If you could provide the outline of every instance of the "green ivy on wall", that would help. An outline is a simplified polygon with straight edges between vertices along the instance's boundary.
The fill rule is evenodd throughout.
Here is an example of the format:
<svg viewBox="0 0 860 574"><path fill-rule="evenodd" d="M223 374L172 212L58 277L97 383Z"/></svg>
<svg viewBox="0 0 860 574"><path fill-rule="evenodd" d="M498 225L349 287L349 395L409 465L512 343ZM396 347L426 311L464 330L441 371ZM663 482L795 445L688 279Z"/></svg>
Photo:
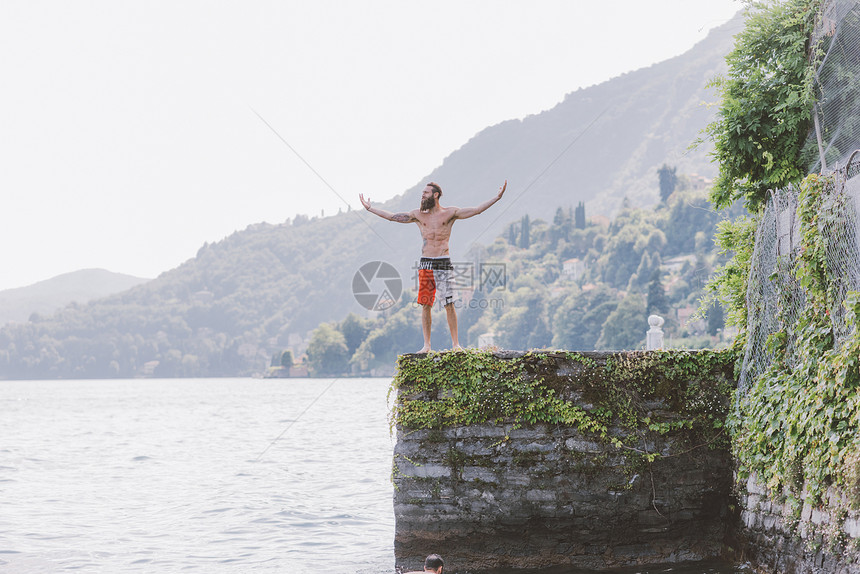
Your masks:
<svg viewBox="0 0 860 574"><path fill-rule="evenodd" d="M824 194L833 184L833 179L812 173L802 181L798 209L801 243L796 262L788 262L806 295L805 304L796 322L787 321L786 306L780 305L781 320L787 329L771 336L768 343L773 356L771 366L758 378L749 393L739 399L730 422L734 437L734 450L742 478L752 471L775 492L787 492L799 498L804 485L813 502L820 502L828 484L838 484L855 493L853 504L860 503L856 463L860 442L860 337L860 292L849 292L844 302L848 336L840 344L835 337L832 316L843 304L839 292L846 279L827 260L828 235L824 230L856 225L853 221L844 221L847 211L842 203L849 199L842 194Z"/></svg>
<svg viewBox="0 0 860 574"><path fill-rule="evenodd" d="M748 280L755 241L757 219L745 216L734 220L723 220L718 224L715 241L719 247L721 255L731 255L730 259L724 264L716 269L713 276L706 286L707 295L700 305L700 309L708 309L716 299L723 305L726 311L726 324L739 327L739 333L732 346L738 353L742 352L746 342L746 330L748 318L746 295Z"/></svg>
<svg viewBox="0 0 860 574"><path fill-rule="evenodd" d="M641 432L664 434L683 430L693 446L729 447L723 424L733 395L735 354L729 351L669 351L618 353L610 355L602 362L578 353L550 352L530 352L521 357L499 358L489 351L466 350L461 352L431 353L426 356L400 356L391 389L398 394L391 415L391 423L405 429L435 429L490 422L510 424L511 428L542 423L566 425L607 443L654 458L643 446ZM559 366L578 366L576 374L560 376ZM637 432L621 433L612 432L617 427Z"/></svg>

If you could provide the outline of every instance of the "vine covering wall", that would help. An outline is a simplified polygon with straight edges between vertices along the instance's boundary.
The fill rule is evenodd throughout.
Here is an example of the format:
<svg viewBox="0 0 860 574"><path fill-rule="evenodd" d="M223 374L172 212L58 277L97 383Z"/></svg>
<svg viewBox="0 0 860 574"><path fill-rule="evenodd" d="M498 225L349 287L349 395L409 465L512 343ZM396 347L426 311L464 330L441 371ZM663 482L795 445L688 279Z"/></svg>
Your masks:
<svg viewBox="0 0 860 574"><path fill-rule="evenodd" d="M729 440L724 427L735 379L733 373L736 356L732 351L680 351L606 353L538 352L500 354L491 351L467 350L455 353L431 353L424 358L408 355L400 356L391 389L399 394L390 415L392 425L412 429L437 429L488 422L506 421L513 428L542 423L567 425L607 442L617 448L639 453L652 461L658 455L644 450L640 442L648 436L620 438L609 431L612 427L619 426L645 433L664 434L683 429L687 437L698 446L728 446ZM558 373L558 360L577 365L576 372ZM670 410L653 409L654 400L665 402ZM575 381L583 394L571 393L571 381ZM714 371L722 372L724 376L714 379Z"/></svg>
<svg viewBox="0 0 860 574"><path fill-rule="evenodd" d="M762 285L749 285L750 317L747 336L761 338L760 332L768 332L763 353L767 353L768 367L750 379L745 393L739 395L731 425L735 435L734 446L742 475L753 472L775 492L783 491L799 499L803 488L817 502L830 484L857 489L856 463L860 440L860 333L857 328L860 310L860 268L858 262L854 198L839 185L837 176L812 175L804 179L797 195L797 246L777 256L774 271L766 278L777 299L768 307ZM756 362L748 357L753 345L748 345L747 364Z"/></svg>
<svg viewBox="0 0 860 574"><path fill-rule="evenodd" d="M728 59L729 73L716 81L722 96L717 120L706 130L715 143L720 172L711 199L719 207L743 198L753 215L720 225L716 241L734 258L718 271L710 287L728 309L728 321L742 328L734 348L743 353L738 395L729 423L741 480L754 473L775 495L821 503L828 485L856 491L860 409L857 329L860 295L860 255L857 240L857 165L823 175L805 173L810 164L808 143L816 138L811 119L817 96L826 92L820 82L846 69L846 58L824 57L824 50L842 45L835 40L856 29L856 3L831 0L789 0L752 4L745 29ZM842 105L843 112L856 115L856 110ZM840 154L849 143L841 139Z"/></svg>

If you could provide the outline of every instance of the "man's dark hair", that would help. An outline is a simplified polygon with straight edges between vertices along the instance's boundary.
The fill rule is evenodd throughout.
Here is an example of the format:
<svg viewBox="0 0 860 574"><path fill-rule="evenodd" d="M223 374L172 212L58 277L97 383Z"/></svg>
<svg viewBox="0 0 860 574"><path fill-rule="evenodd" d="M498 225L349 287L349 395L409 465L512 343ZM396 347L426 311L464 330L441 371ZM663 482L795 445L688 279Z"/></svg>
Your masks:
<svg viewBox="0 0 860 574"><path fill-rule="evenodd" d="M425 558L424 568L437 569L444 566L442 558L437 554L431 554ZM434 185L433 183L428 185Z"/></svg>
<svg viewBox="0 0 860 574"><path fill-rule="evenodd" d="M433 188L434 192L438 192L439 196L440 198L442 194L442 192L441 187L437 184L435 182L431 182L427 184L427 185Z"/></svg>

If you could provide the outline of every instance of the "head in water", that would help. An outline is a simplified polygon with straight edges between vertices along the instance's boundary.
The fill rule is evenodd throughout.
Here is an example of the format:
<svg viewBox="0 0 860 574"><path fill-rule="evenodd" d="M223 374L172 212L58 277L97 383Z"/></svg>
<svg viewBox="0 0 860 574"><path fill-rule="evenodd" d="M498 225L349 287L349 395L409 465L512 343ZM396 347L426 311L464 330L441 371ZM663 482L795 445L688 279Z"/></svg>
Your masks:
<svg viewBox="0 0 860 574"><path fill-rule="evenodd" d="M425 572L430 571L434 572L437 574L442 574L444 564L442 558L437 554L432 554L427 556L425 560L424 567Z"/></svg>
<svg viewBox="0 0 860 574"><path fill-rule="evenodd" d="M425 187L422 193L421 202L421 211L428 211L437 205L438 200L442 194L441 186L433 182L429 182Z"/></svg>

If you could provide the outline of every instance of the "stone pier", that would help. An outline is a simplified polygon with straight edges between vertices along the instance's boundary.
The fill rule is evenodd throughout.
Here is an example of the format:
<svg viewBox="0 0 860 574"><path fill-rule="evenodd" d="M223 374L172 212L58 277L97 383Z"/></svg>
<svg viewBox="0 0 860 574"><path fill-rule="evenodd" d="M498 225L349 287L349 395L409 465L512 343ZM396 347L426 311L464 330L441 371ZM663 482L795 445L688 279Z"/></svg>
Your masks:
<svg viewBox="0 0 860 574"><path fill-rule="evenodd" d="M665 360L671 353L496 353L491 360L520 362L526 382L541 379L542 389L581 407L589 416L604 417L607 436L579 429L583 425L547 423L528 424L510 417L476 424L411 428L398 424L394 456L395 557L398 566L419 570L424 557L434 551L446 559L446 572L479 572L496 568L543 568L553 566L602 569L627 565L709 559L720 555L728 524L732 461L725 444L704 438L699 428L684 428L693 413L726 409L733 378L725 360L693 374L684 367L691 356L675 355L679 360ZM423 385L415 392L415 382L402 377L409 370L401 367L397 401L441 401L459 392L458 380L474 386L475 373L452 370L435 389ZM645 378L623 382L616 373L627 373L634 378L645 371L635 368L637 362L647 362L646 369L664 369L665 372L651 372ZM627 371L615 369L615 378L601 376L626 361ZM401 361L431 361L420 356L402 356ZM619 403L630 409L619 411Z"/></svg>

